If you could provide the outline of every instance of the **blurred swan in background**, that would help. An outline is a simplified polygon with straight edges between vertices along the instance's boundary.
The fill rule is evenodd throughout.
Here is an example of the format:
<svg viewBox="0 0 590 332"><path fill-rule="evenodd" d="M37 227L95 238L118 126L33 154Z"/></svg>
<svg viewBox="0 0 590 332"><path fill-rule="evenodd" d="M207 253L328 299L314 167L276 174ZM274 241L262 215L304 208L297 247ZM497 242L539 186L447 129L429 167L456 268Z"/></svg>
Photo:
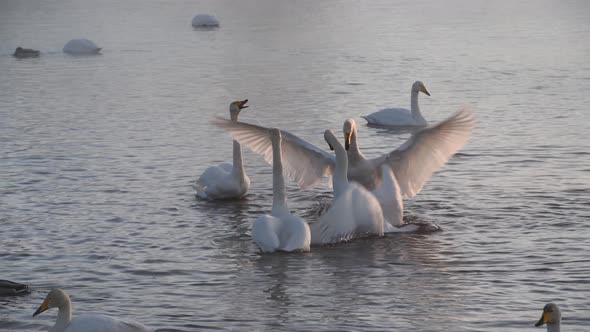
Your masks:
<svg viewBox="0 0 590 332"><path fill-rule="evenodd" d="M75 55L88 55L99 54L101 49L93 42L87 39L72 39L66 43L63 49L63 52L68 54Z"/></svg>
<svg viewBox="0 0 590 332"><path fill-rule="evenodd" d="M218 165L209 167L198 179L195 188L198 197L209 200L222 199L239 198L243 196L248 192L250 185L250 179L245 173L240 143L234 140L233 143L233 164L225 162ZM249 106L244 105L248 102L248 99L241 101L235 101L231 103L229 109L231 122L236 122L241 111Z"/></svg>
<svg viewBox="0 0 590 332"><path fill-rule="evenodd" d="M253 224L251 232L253 240L263 253L271 253L277 251L309 251L311 238L309 226L303 219L291 213L288 207L286 199L286 191L283 174L281 139L281 132L277 129L269 129L268 133L271 140L273 159L273 201L271 213L260 216Z"/></svg>
<svg viewBox="0 0 590 332"><path fill-rule="evenodd" d="M218 20L214 16L205 14L200 14L195 16L194 16L191 23L193 27L198 28L210 28L219 27L220 25Z"/></svg>
<svg viewBox="0 0 590 332"><path fill-rule="evenodd" d="M365 116L360 116L367 121L369 125L386 126L426 126L427 122L421 114L418 102L418 96L419 92L422 92L429 96L430 94L423 83L419 81L413 83L411 91L411 110L403 108L389 108L378 111Z"/></svg>

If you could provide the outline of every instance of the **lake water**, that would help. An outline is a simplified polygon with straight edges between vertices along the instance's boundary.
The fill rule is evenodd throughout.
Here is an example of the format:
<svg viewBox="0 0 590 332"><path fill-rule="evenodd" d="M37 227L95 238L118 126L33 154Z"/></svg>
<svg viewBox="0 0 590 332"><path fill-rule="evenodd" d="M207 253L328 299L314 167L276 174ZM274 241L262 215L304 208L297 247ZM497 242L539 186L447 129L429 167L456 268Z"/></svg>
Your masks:
<svg viewBox="0 0 590 332"><path fill-rule="evenodd" d="M34 292L18 298L0 298L0 331L44 331L55 322L55 309L33 319L32 315L51 287L62 287L71 294L75 313L98 312L142 323L159 331L239 330L248 331L532 331L546 301L561 305L564 331L588 331L590 324L590 179L590 2L584 0L318 1L254 0L250 1L60 0L1 0L0 15L0 278L29 283ZM391 150L408 138L407 132L368 128L359 116L389 106L409 107L409 88L415 80L422 80L433 96L420 95L421 110L430 122L441 120L466 103L473 107L478 122L469 144L432 178L415 199L406 201L406 220L435 222L444 231L428 234L401 234L314 250L307 254L260 255L248 232L254 219L271 208L271 169L258 155L245 151L246 170L252 181L250 193L242 201L217 203L196 200L191 185L208 166L231 160L232 142L226 133L208 124L213 115L227 116L230 101L249 98L251 107L242 112L240 120L288 130L324 148L323 130L341 130L344 119L354 117L359 123L360 145L369 157ZM315 201L331 197L326 185L302 192L290 182L288 197L292 211L311 220ZM104 49L101 56L73 57L60 52L67 40L80 37L91 39ZM222 26L215 30L194 30L189 22L198 13L216 14ZM43 51L41 58L20 60L9 56L18 45Z"/></svg>

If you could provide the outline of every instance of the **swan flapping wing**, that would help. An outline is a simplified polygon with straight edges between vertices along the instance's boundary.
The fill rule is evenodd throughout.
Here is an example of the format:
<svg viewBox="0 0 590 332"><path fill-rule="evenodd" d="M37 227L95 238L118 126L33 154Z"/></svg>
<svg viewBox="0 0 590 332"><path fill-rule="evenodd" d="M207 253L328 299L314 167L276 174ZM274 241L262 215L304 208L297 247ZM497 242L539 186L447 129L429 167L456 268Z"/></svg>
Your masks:
<svg viewBox="0 0 590 332"><path fill-rule="evenodd" d="M330 175L334 167L335 159L334 155L284 130L281 130L282 143L283 170L285 175L294 181L303 189L313 186L319 182L322 177ZM246 146L256 153L262 155L269 164L272 164L272 146L268 128L247 123L227 120L219 117L215 117L212 123L217 126L229 132L233 139Z"/></svg>
<svg viewBox="0 0 590 332"><path fill-rule="evenodd" d="M402 193L411 198L418 193L434 172L438 171L449 159L453 155L467 143L474 125L474 115L468 108L463 108L445 120L421 130L414 134L401 146L387 155L382 157L393 169Z"/></svg>

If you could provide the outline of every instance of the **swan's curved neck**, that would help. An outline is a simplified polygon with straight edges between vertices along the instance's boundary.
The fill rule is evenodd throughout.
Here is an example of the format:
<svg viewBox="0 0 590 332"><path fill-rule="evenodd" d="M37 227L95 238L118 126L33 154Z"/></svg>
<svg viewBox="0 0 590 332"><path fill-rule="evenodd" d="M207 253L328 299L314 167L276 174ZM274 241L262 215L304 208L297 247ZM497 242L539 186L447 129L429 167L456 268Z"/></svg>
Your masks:
<svg viewBox="0 0 590 332"><path fill-rule="evenodd" d="M276 216L283 215L290 212L286 201L286 191L283 174L282 156L281 141L275 137L272 138L273 160L273 204L272 208L271 215Z"/></svg>
<svg viewBox="0 0 590 332"><path fill-rule="evenodd" d="M352 130L350 146L347 152L348 156L351 160L365 159L358 146L357 137L357 132L356 128Z"/></svg>
<svg viewBox="0 0 590 332"><path fill-rule="evenodd" d="M69 322L70 322L72 314L71 302L68 297L64 304L58 308L58 313L56 322L54 326L51 331L52 332L60 332L64 331Z"/></svg>
<svg viewBox="0 0 590 332"><path fill-rule="evenodd" d="M425 121L420 111L419 105L418 102L418 97L419 91L412 89L411 94L411 111L412 115L416 120L421 121Z"/></svg>
<svg viewBox="0 0 590 332"><path fill-rule="evenodd" d="M334 198L335 199L341 195L345 190L348 183L347 173L348 171L348 159L347 152L341 144L338 142L334 146L336 158L335 172L334 170L333 180ZM352 143L350 148L352 150Z"/></svg>
<svg viewBox="0 0 590 332"><path fill-rule="evenodd" d="M243 165L243 161L242 157L241 146L238 142L234 140L233 143L233 173L235 178L239 180L243 180L245 177L245 171Z"/></svg>

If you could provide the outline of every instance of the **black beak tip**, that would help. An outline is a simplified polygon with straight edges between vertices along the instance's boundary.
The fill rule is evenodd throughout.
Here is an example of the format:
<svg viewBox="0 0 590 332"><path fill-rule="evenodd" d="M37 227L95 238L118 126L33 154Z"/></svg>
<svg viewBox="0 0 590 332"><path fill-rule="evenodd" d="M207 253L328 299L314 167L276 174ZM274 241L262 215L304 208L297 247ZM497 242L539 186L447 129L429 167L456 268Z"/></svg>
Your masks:
<svg viewBox="0 0 590 332"><path fill-rule="evenodd" d="M544 323L543 318L541 318L535 325L535 327L538 327L543 325Z"/></svg>
<svg viewBox="0 0 590 332"><path fill-rule="evenodd" d="M346 143L345 144L345 150L348 151L350 146L350 144Z"/></svg>

